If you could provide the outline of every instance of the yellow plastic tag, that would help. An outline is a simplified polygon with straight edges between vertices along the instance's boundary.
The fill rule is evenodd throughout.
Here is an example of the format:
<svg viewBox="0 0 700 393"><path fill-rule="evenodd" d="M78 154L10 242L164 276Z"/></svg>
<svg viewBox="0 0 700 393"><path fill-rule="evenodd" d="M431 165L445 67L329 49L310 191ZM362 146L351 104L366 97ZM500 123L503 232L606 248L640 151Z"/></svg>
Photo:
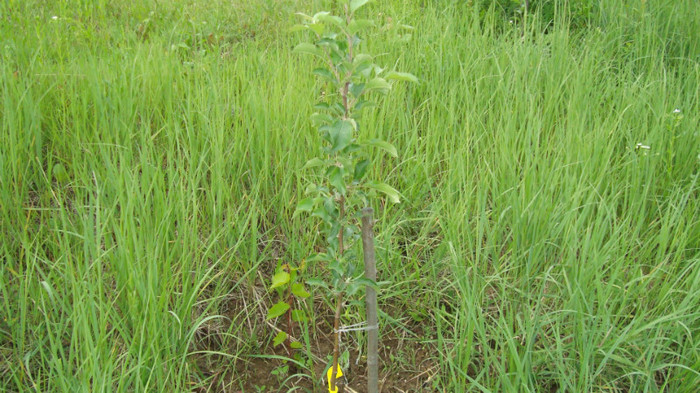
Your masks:
<svg viewBox="0 0 700 393"><path fill-rule="evenodd" d="M331 377L333 368L332 366L328 369L327 373L328 387L329 393L337 393L338 391L338 381L341 376L343 376L343 373L340 367L338 365L336 376L336 384L335 389L331 389Z"/></svg>

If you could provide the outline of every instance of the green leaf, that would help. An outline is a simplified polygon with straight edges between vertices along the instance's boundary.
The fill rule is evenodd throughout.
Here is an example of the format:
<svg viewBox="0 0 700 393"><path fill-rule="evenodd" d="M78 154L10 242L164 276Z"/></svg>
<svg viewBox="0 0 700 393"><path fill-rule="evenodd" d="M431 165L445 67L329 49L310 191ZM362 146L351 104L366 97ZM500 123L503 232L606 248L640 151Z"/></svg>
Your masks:
<svg viewBox="0 0 700 393"><path fill-rule="evenodd" d="M311 115L311 119L312 123L315 127L320 127L328 124L332 122L333 121L333 117L328 114L322 113L315 113Z"/></svg>
<svg viewBox="0 0 700 393"><path fill-rule="evenodd" d="M357 226L349 224L344 227L344 238L347 239L353 239L358 236L356 235L359 233L359 229Z"/></svg>
<svg viewBox="0 0 700 393"><path fill-rule="evenodd" d="M363 64L371 63L373 59L374 58L370 55L361 53L356 55L353 61L353 65L356 66Z"/></svg>
<svg viewBox="0 0 700 393"><path fill-rule="evenodd" d="M266 319L269 320L280 316L284 314L290 307L289 303L283 302L279 302L274 305L268 310L267 317Z"/></svg>
<svg viewBox="0 0 700 393"><path fill-rule="evenodd" d="M375 282L364 277L355 278L351 280L347 287L346 292L349 297L354 295L362 289L366 287L371 287L378 291L379 289L378 285Z"/></svg>
<svg viewBox="0 0 700 393"><path fill-rule="evenodd" d="M319 206L312 212L311 216L314 217L318 217L325 222L329 222L332 218L330 214L327 213L325 208L321 206Z"/></svg>
<svg viewBox="0 0 700 393"><path fill-rule="evenodd" d="M293 294L298 297L301 298L307 298L311 295L305 289L303 284L299 283L294 283L291 289Z"/></svg>
<svg viewBox="0 0 700 393"><path fill-rule="evenodd" d="M315 32L318 36L321 36L325 30L325 25L324 25L321 23L312 23L308 25L311 30Z"/></svg>
<svg viewBox="0 0 700 393"><path fill-rule="evenodd" d="M51 285L46 281L43 280L39 282L44 288L53 302L54 299L54 291Z"/></svg>
<svg viewBox="0 0 700 393"><path fill-rule="evenodd" d="M290 274L285 271L279 271L273 276L272 280L272 284L270 288L271 289L273 289L282 286L286 284L290 281Z"/></svg>
<svg viewBox="0 0 700 393"><path fill-rule="evenodd" d="M337 120L329 129L330 141L332 146L331 153L335 153L342 150L350 144L352 140L353 128L352 124L350 122L342 120Z"/></svg>
<svg viewBox="0 0 700 393"><path fill-rule="evenodd" d="M306 280L306 283L311 286L315 286L320 287L327 289L329 288L326 282L322 280L318 279L311 278Z"/></svg>
<svg viewBox="0 0 700 393"><path fill-rule="evenodd" d="M308 258L307 257L307 262L320 262L318 261L325 262L326 262L331 259L327 253L318 253L314 255ZM313 281L315 279L309 279Z"/></svg>
<svg viewBox="0 0 700 393"><path fill-rule="evenodd" d="M362 277L355 280L354 281L359 284L373 288L376 290L380 290L378 284L374 281L364 277Z"/></svg>
<svg viewBox="0 0 700 393"><path fill-rule="evenodd" d="M363 142L363 144L367 146L376 147L380 149L385 151L393 157L396 158L398 157L397 149L390 143L379 139L374 139Z"/></svg>
<svg viewBox="0 0 700 393"><path fill-rule="evenodd" d="M313 194L317 194L319 191L319 189L317 185L313 183L308 183L304 191L305 196L306 195Z"/></svg>
<svg viewBox="0 0 700 393"><path fill-rule="evenodd" d="M351 168L353 164L352 159L350 156L346 155L340 155L336 157L336 160L340 167L344 168ZM350 149L353 144L351 144L348 148L349 151ZM345 175L348 172L344 172Z"/></svg>
<svg viewBox="0 0 700 393"><path fill-rule="evenodd" d="M367 158L356 163L355 165L353 178L358 181L362 179L366 173L370 162Z"/></svg>
<svg viewBox="0 0 700 393"><path fill-rule="evenodd" d="M330 109L335 112L337 118L338 117L343 117L345 112L345 109L342 103L340 102L336 102L330 106Z"/></svg>
<svg viewBox="0 0 700 393"><path fill-rule="evenodd" d="M336 166L331 169L329 179L331 185L336 188L341 195L345 195L346 191L346 187L345 182L343 176L343 172L341 168Z"/></svg>
<svg viewBox="0 0 700 393"><path fill-rule="evenodd" d="M418 83L418 78L412 74L408 73L400 72L391 71L393 72L389 72L385 75L385 79L389 80L408 81L406 82Z"/></svg>
<svg viewBox="0 0 700 393"><path fill-rule="evenodd" d="M323 58L324 56L324 52L319 48L315 45L310 43L299 43L293 50L294 53L309 54L315 55Z"/></svg>
<svg viewBox="0 0 700 393"><path fill-rule="evenodd" d="M293 349L301 349L302 347L302 343L298 341L294 341L290 343L290 347Z"/></svg>
<svg viewBox="0 0 700 393"><path fill-rule="evenodd" d="M325 161L317 157L306 162L302 168L302 170L313 168L321 166L323 166L327 163Z"/></svg>
<svg viewBox="0 0 700 393"><path fill-rule="evenodd" d="M398 191L385 183L373 181L366 184L368 188L375 190L384 194L388 197L391 202L396 203L400 203L400 199L399 195L400 195Z"/></svg>
<svg viewBox="0 0 700 393"><path fill-rule="evenodd" d="M352 143L346 148L345 153L350 154L361 151L362 147L358 144L356 143ZM349 163L342 165L346 168L351 167L351 163ZM339 156L339 160L340 162L340 158Z"/></svg>
<svg viewBox="0 0 700 393"><path fill-rule="evenodd" d="M370 101L364 100L359 100L353 109L356 111L360 111L362 109L366 107L371 107L376 105L376 104Z"/></svg>
<svg viewBox="0 0 700 393"><path fill-rule="evenodd" d="M331 81L336 81L335 77L331 71L327 68L321 67L313 70L312 72L316 75Z"/></svg>
<svg viewBox="0 0 700 393"><path fill-rule="evenodd" d="M345 280L344 270L342 266L336 261L328 265L328 269L329 269L334 279L333 284L334 290L341 290L346 285Z"/></svg>
<svg viewBox="0 0 700 393"><path fill-rule="evenodd" d="M376 77L366 83L365 88L367 90L378 90L383 92L388 91L391 87L389 83L383 78L379 77Z"/></svg>
<svg viewBox="0 0 700 393"><path fill-rule="evenodd" d="M324 11L323 12L319 12L313 16L314 20L317 20L323 22L332 24L338 27L343 27L343 19L337 16L329 14L331 13Z"/></svg>
<svg viewBox="0 0 700 393"><path fill-rule="evenodd" d="M350 3L350 8L351 12L355 12L355 11L363 6L369 2L369 0L351 0Z"/></svg>
<svg viewBox="0 0 700 393"><path fill-rule="evenodd" d="M56 163L53 167L52 171L54 179L59 183L64 183L68 181L68 175L66 169L63 164L59 163Z"/></svg>
<svg viewBox="0 0 700 393"><path fill-rule="evenodd" d="M306 198L301 200L298 204L296 209L293 214L293 218L296 218L300 213L305 212L311 212L313 208L314 204L314 200L310 198Z"/></svg>
<svg viewBox="0 0 700 393"><path fill-rule="evenodd" d="M273 340L273 346L275 347L281 344L287 339L288 335L284 331L280 331L275 337Z"/></svg>
<svg viewBox="0 0 700 393"><path fill-rule="evenodd" d="M339 46L340 42L334 39L325 37L316 42L316 43L318 47L324 47L329 48L332 52L340 50Z"/></svg>
<svg viewBox="0 0 700 393"><path fill-rule="evenodd" d="M355 295L362 287L359 283L353 281L347 285L347 287L345 291L348 297L351 297Z"/></svg>
<svg viewBox="0 0 700 393"><path fill-rule="evenodd" d="M295 15L301 16L303 18L309 21L311 21L313 18L310 16L300 12L296 12Z"/></svg>
<svg viewBox="0 0 700 393"><path fill-rule="evenodd" d="M291 313L291 317L293 321L298 322L305 322L309 319L308 318L303 310L293 310Z"/></svg>
<svg viewBox="0 0 700 393"><path fill-rule="evenodd" d="M351 94L355 97L359 97L364 89L365 85L364 83L360 83L356 84L354 83L350 85L349 90Z"/></svg>

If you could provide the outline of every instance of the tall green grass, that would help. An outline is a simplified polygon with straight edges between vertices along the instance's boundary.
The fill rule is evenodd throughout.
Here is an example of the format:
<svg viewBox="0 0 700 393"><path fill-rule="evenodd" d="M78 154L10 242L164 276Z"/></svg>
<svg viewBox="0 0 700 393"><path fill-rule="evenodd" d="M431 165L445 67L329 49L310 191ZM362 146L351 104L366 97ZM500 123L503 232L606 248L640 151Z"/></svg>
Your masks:
<svg viewBox="0 0 700 393"><path fill-rule="evenodd" d="M464 2L379 2L369 9L389 27L377 28L368 44L386 64L419 75L421 85L397 88L382 105L366 113L364 132L395 142L400 159L382 158L372 175L398 187L405 197L401 205L376 205L381 279L392 282L380 295L384 336L408 329L411 339L431 349L438 373L429 389L453 392L695 392L700 381L700 156L700 15L693 0L669 2L602 2L585 29L569 29L567 7L558 7L552 22L531 14L510 24L495 7ZM198 2L10 1L0 4L0 378L0 391L47 392L217 391L211 382L224 373L235 388L247 379L235 366L268 350L263 302L269 302L262 283L280 260L301 260L316 244L315 228L291 214L303 192L298 171L318 144L308 119L319 86L308 72L314 64L290 53L297 38L287 32L297 11L317 11L330 6L325 1ZM410 41L399 25L414 25Z"/></svg>

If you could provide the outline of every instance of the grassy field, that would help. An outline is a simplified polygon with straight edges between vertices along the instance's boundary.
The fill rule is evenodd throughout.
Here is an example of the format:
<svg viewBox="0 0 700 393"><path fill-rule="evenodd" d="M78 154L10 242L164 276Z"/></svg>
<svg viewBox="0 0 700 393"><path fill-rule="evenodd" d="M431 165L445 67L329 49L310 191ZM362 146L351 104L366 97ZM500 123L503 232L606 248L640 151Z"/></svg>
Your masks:
<svg viewBox="0 0 700 393"><path fill-rule="evenodd" d="M370 176L395 186L404 196L400 205L376 201L379 280L390 282L379 292L383 392L697 392L700 385L700 16L696 0L604 1L592 9L561 4L526 15L474 2L377 0L362 12L379 23L364 46L385 65L418 75L420 85L400 85L363 117L364 134L380 136L398 146L399 159L377 155ZM337 9L330 1L148 0L0 1L0 392L245 392L326 391L321 378L330 348L332 301L318 289L304 307L312 319L298 333L315 365L289 375L279 370L288 354L272 346L273 326L265 321L266 309L277 297L265 288L277 264L306 259L318 243L315 220L291 217L305 185L303 163L315 156L318 137L309 120L321 86L311 73L315 60L291 53L304 34L288 32L298 19L293 13ZM363 333L343 336L349 387L362 392ZM363 309L349 306L342 320L346 325L363 321ZM323 265L311 265L307 276L327 274Z"/></svg>

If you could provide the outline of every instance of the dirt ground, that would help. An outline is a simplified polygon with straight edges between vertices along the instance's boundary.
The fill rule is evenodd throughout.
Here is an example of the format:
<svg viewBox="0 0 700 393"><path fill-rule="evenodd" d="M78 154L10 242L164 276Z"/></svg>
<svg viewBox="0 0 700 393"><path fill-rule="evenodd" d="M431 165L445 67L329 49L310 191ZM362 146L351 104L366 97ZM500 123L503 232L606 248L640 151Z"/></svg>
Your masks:
<svg viewBox="0 0 700 393"><path fill-rule="evenodd" d="M304 370L283 359L293 357L284 344L274 347L271 343L252 350L244 351L227 367L223 357L216 361L213 356L202 355L197 360L198 372L203 378L195 392L228 393L291 392L304 392L323 393L328 392L328 382L325 377L325 371L333 351L331 330L332 316L321 311L322 318L311 332L317 332L311 339L311 355L313 366ZM411 321L412 325L403 325L400 329L380 326L379 355L380 359L379 390L384 393L420 392L436 392L434 384L438 371L433 338L427 337L419 322ZM347 351L349 355L349 369L344 369L339 392L352 393L366 393L366 357L358 352L357 334L345 333L341 338L341 352ZM288 331L286 324L278 322L277 326L268 323L252 325L256 331L249 333L258 337L274 337L276 328ZM219 341L210 339L217 332L208 332L208 340L200 339L197 345L199 351L213 351L227 352ZM245 306L238 301L233 301L230 308L233 323L245 323L240 321L241 311Z"/></svg>

